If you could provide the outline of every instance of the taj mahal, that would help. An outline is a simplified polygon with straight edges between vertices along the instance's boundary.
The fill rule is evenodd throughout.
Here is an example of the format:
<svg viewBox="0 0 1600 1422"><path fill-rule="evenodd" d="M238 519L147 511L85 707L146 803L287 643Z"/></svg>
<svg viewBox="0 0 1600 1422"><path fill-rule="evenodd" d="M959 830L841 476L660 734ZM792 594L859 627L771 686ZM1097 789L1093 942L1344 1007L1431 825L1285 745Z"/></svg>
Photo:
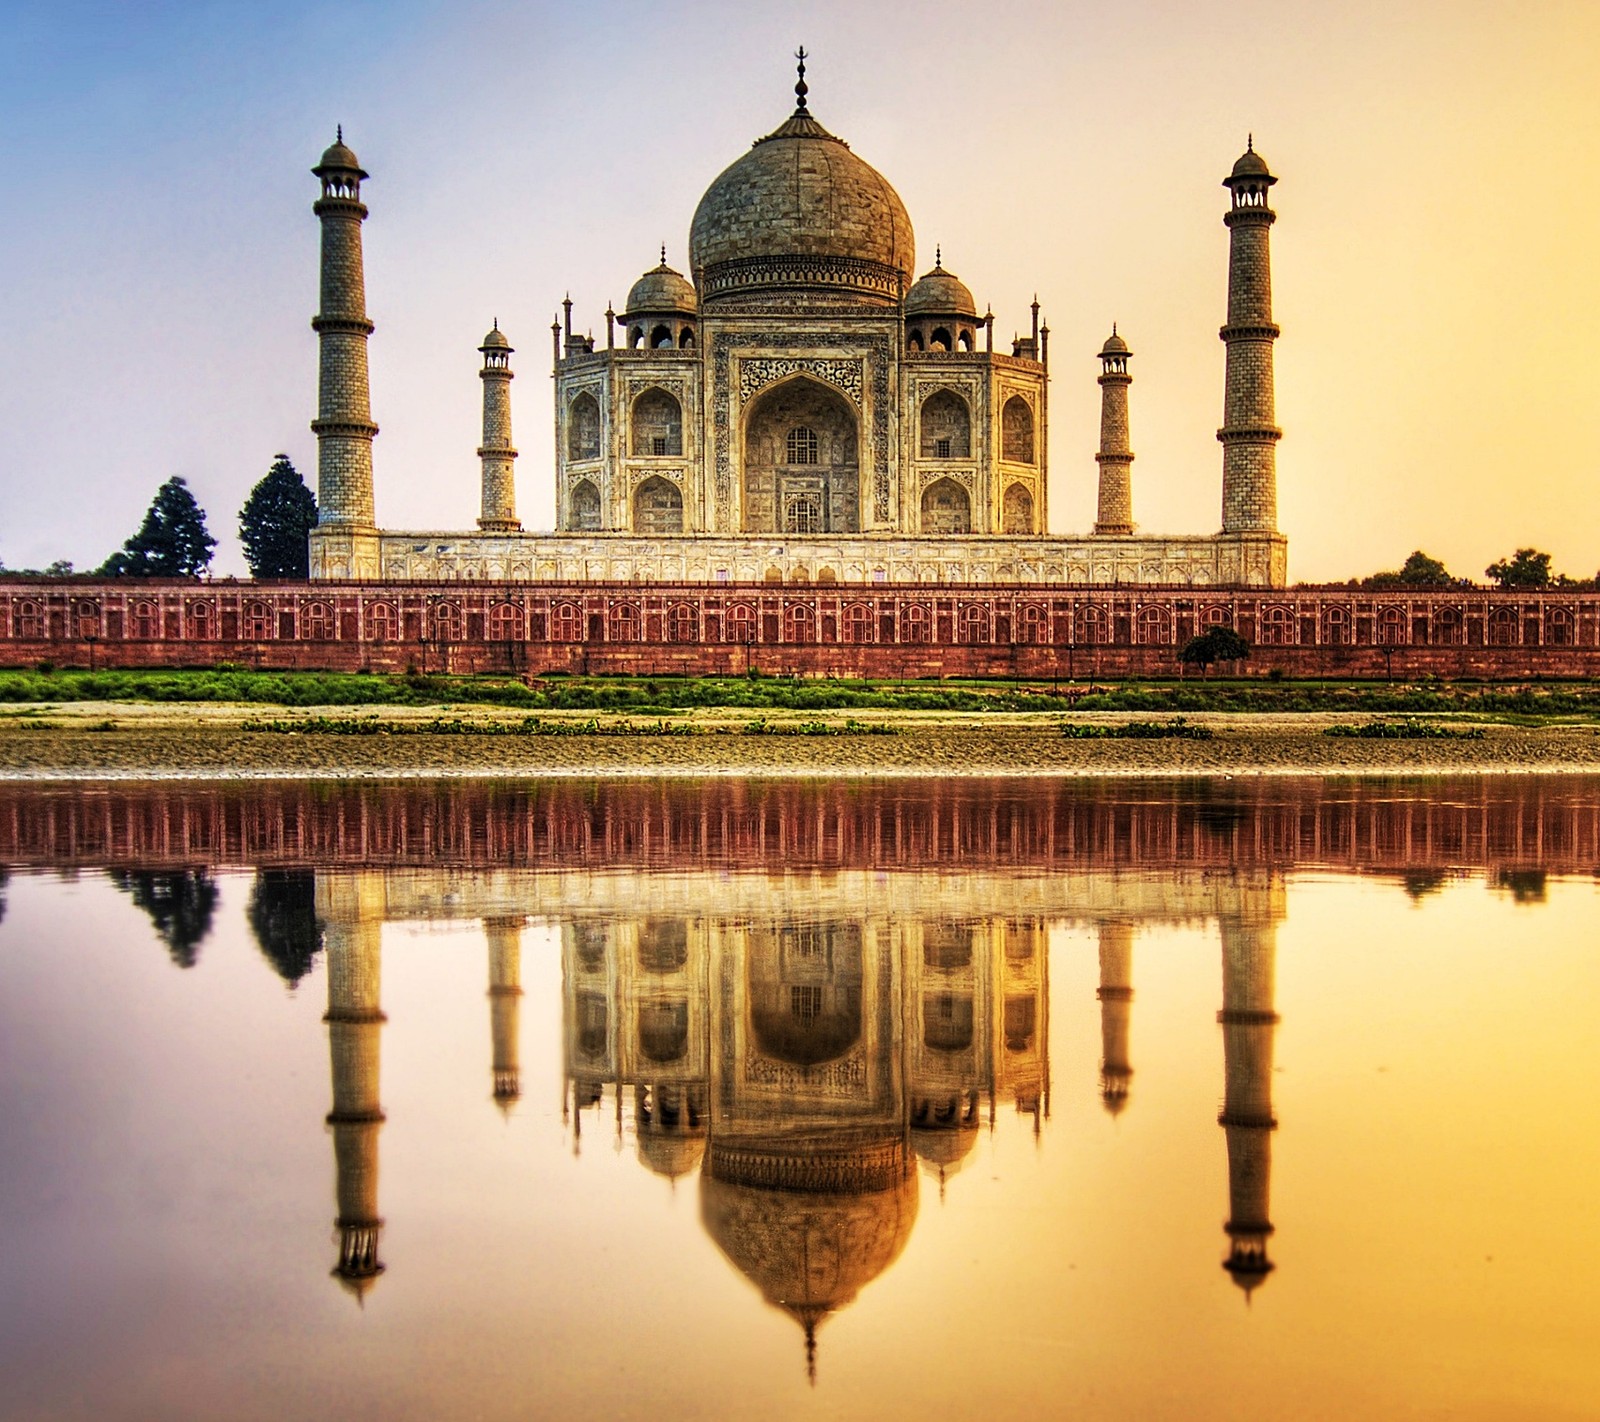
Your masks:
<svg viewBox="0 0 1600 1422"><path fill-rule="evenodd" d="M892 185L810 112L802 49L794 112L713 179L690 222L687 276L662 260L633 283L623 312L605 311L603 341L574 331L570 297L552 328L556 449L554 532L524 531L516 505L510 395L514 346L497 321L482 342L481 513L475 531L391 530L377 524L366 302L362 259L363 169L341 133L316 166L322 239L317 433L319 524L310 537L313 579L538 582L1093 584L1278 588L1286 584L1286 541L1276 528L1276 443L1269 240L1273 175L1252 144L1226 177L1230 242L1219 531L1183 536L1148 535L1135 520L1129 410L1131 348L1114 327L1099 352L1098 518L1086 534L1048 533L1049 330L1034 299L1028 333L995 350L993 309L983 311L939 251L920 277L911 218Z"/></svg>

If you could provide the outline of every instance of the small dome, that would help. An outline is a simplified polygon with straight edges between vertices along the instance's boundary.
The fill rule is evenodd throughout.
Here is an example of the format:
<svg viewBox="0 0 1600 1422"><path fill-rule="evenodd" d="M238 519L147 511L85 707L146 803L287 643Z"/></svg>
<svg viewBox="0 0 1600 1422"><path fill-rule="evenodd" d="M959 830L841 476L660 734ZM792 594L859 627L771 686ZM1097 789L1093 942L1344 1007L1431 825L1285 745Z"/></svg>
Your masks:
<svg viewBox="0 0 1600 1422"><path fill-rule="evenodd" d="M972 1149L978 1134L976 1123L952 1129L913 1128L910 1133L911 1145L918 1158L937 1173L941 1169L951 1174L958 1169Z"/></svg>
<svg viewBox="0 0 1600 1422"><path fill-rule="evenodd" d="M667 264L664 258L658 266L648 271L634 284L629 293L624 314L696 314L698 306L697 295L693 283Z"/></svg>
<svg viewBox="0 0 1600 1422"><path fill-rule="evenodd" d="M1246 151L1234 164L1226 185L1238 180L1249 179L1262 179L1269 183L1276 182L1262 156L1253 149L1253 137Z"/></svg>
<svg viewBox="0 0 1600 1422"><path fill-rule="evenodd" d="M334 172L347 172L354 173L365 180L369 175L361 169L357 155L342 141L342 126L340 126L335 143L325 150L318 165L311 171L319 176Z"/></svg>
<svg viewBox="0 0 1600 1422"><path fill-rule="evenodd" d="M1132 353L1126 342L1120 337L1114 325L1113 331L1104 344L1100 352L1101 357L1116 356L1130 356Z"/></svg>
<svg viewBox="0 0 1600 1422"><path fill-rule="evenodd" d="M490 332L486 334L479 348L481 351L496 350L503 350L509 352L513 349L504 333L500 331L496 322Z"/></svg>
<svg viewBox="0 0 1600 1422"><path fill-rule="evenodd" d="M673 1180L690 1173L699 1166L705 1150L705 1137L701 1134L683 1134L659 1131L641 1131L636 1142L636 1151L639 1161L655 1174Z"/></svg>
<svg viewBox="0 0 1600 1422"><path fill-rule="evenodd" d="M936 267L918 279L907 293L905 307L907 315L934 315L959 316L976 319L975 303L969 289L958 277L942 268L942 264L936 261Z"/></svg>

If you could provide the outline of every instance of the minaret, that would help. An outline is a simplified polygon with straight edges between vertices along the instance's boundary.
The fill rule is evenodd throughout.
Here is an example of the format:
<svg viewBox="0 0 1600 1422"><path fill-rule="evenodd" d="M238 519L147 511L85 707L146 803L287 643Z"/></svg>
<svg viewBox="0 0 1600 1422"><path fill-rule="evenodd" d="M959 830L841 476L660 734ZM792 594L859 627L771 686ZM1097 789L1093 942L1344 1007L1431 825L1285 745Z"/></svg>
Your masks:
<svg viewBox="0 0 1600 1422"><path fill-rule="evenodd" d="M1130 1080L1133 1073L1129 1060L1129 1030L1133 995L1131 961L1134 927L1128 922L1110 921L1100 924L1099 943L1101 1023L1102 1035L1101 1094L1106 1109L1114 1118L1127 1107Z"/></svg>
<svg viewBox="0 0 1600 1422"><path fill-rule="evenodd" d="M1128 387L1132 384L1127 364L1132 353L1113 325L1113 331L1098 354L1103 367L1098 382L1102 390L1100 448L1095 457L1099 467L1098 512L1094 533L1098 536L1128 536L1134 532L1131 497L1131 466L1134 456L1129 447Z"/></svg>
<svg viewBox="0 0 1600 1422"><path fill-rule="evenodd" d="M520 952L523 921L519 916L507 919L487 919L484 924L489 952L489 991L491 1024L493 1095L496 1103L506 1115L520 1096L519 1020L522 991L520 984Z"/></svg>
<svg viewBox="0 0 1600 1422"><path fill-rule="evenodd" d="M385 1017L380 1007L380 919L358 914L326 922L329 1006L324 1020L328 1023L334 1108L326 1119L334 1138L340 1255L333 1275L360 1300L385 1268L377 1254L383 1222L377 1210L379 1130L385 1118L379 1102L380 1033Z"/></svg>
<svg viewBox="0 0 1600 1422"><path fill-rule="evenodd" d="M1282 434L1275 424L1273 349L1280 330L1272 321L1269 230L1276 216L1267 203L1269 187L1277 181L1253 146L1253 139L1224 182L1233 197L1225 222L1230 231L1228 320L1219 333L1227 350L1224 423L1217 436L1223 445L1223 533L1276 533L1277 524L1275 447Z"/></svg>
<svg viewBox="0 0 1600 1422"><path fill-rule="evenodd" d="M514 349L499 328L497 318L492 329L485 337L479 349L485 359L479 376L483 384L483 424L482 445L477 451L482 466L482 497L479 527L487 532L516 532L522 528L515 511L514 462L518 454L512 443L509 391L513 373L508 360Z"/></svg>
<svg viewBox="0 0 1600 1422"><path fill-rule="evenodd" d="M1231 1243L1224 1266L1247 1296L1275 1266L1267 1257L1267 1242L1274 1228L1270 1221L1271 1136L1276 1127L1271 1098L1274 1036L1278 1017L1274 1010L1275 926L1267 921L1252 923L1224 918L1221 925L1223 957L1223 1009L1217 1016L1223 1030L1225 1061L1225 1099L1219 1122L1225 1129L1229 1164L1230 1217L1224 1226Z"/></svg>
<svg viewBox="0 0 1600 1422"><path fill-rule="evenodd" d="M322 195L312 208L322 223L321 310L311 323L319 338L319 415L310 427L318 438L318 525L370 532L375 525L371 444L378 427L371 421L367 341L374 328L365 311L361 225L369 211L360 200L360 182L367 177L353 152L342 143L342 126L335 144L328 148L312 172L322 180Z"/></svg>

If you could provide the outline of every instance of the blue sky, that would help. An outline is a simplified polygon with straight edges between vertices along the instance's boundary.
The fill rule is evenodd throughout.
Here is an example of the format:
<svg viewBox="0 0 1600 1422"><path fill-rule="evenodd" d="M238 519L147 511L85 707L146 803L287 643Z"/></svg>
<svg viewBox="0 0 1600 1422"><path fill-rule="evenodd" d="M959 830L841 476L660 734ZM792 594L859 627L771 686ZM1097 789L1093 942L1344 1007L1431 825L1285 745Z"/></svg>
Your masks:
<svg viewBox="0 0 1600 1422"><path fill-rule="evenodd" d="M569 288L580 327L597 326L664 242L680 267L695 201L717 172L790 109L794 45L809 47L812 110L896 185L911 212L924 269L936 244L1009 336L1037 289L1052 332L1051 527L1069 532L1093 521L1097 348L1115 318L1134 347L1135 518L1150 532L1208 532L1218 523L1225 174L1250 130L1280 175L1274 253L1278 321L1281 513L1295 578L1341 577L1393 565L1419 545L1469 574L1519 542L1545 546L1574 575L1600 568L1595 332L1600 325L1600 110L1591 100L1600 6L1584 3L1331 3L923 4L464 4L8 4L0 80L6 220L0 230L0 559L13 568L64 557L92 567L125 538L166 476L185 475L224 541L218 568L239 571L235 511L279 449L313 476L316 264L313 164L339 122L370 172L367 245L379 520L392 527L467 527L476 513L477 342L496 316L518 347L514 401L521 515L530 528L551 524L548 321Z"/></svg>

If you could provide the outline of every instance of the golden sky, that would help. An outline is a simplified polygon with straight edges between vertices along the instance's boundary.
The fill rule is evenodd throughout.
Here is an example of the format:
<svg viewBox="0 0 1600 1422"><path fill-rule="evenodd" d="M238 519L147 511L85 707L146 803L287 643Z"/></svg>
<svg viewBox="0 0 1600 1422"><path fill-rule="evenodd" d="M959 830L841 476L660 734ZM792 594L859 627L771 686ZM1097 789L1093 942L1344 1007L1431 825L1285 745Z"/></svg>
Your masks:
<svg viewBox="0 0 1600 1422"><path fill-rule="evenodd" d="M7 277L0 351L0 559L13 568L64 557L92 567L133 530L160 481L187 476L224 540L217 567L241 572L235 511L280 448L312 476L317 238L308 170L340 121L369 172L368 273L379 521L394 527L467 528L477 513L478 341L495 316L517 345L514 408L520 511L530 529L552 523L548 322L569 289L580 329L595 328L664 243L681 267L694 203L713 177L792 107L792 49L808 46L812 112L893 182L911 211L924 270L936 244L1008 338L1037 290L1051 328L1051 530L1082 531L1093 521L1099 345L1115 319L1132 346L1135 519L1149 533L1208 533L1218 527L1226 242L1222 179L1251 132L1274 170L1280 514L1294 580L1338 579L1397 564L1419 545L1465 576L1522 543L1540 546L1574 577L1600 569L1600 526L1591 492L1599 475L1600 111L1593 98L1600 6L1593 3L1366 3L886 4L413 4L255 7L18 5L0 72L0 118L11 137L0 166L13 202L0 241Z"/></svg>

